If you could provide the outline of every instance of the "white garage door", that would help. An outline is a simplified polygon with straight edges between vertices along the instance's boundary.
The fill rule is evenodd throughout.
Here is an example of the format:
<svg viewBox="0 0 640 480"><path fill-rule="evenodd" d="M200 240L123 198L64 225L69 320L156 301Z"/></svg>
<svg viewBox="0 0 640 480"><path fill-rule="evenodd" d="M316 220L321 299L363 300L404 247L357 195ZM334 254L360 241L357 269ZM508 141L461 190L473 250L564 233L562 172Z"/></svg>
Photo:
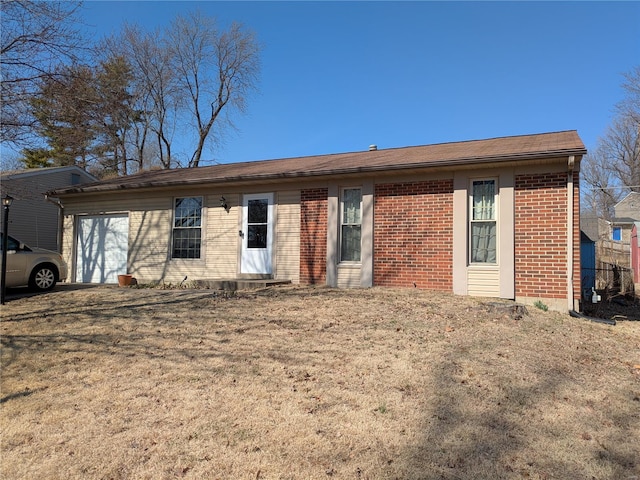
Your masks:
<svg viewBox="0 0 640 480"><path fill-rule="evenodd" d="M107 215L80 217L78 221L76 257L76 281L83 283L117 283L119 274L127 274L128 235L129 223L128 214L120 215Z"/></svg>

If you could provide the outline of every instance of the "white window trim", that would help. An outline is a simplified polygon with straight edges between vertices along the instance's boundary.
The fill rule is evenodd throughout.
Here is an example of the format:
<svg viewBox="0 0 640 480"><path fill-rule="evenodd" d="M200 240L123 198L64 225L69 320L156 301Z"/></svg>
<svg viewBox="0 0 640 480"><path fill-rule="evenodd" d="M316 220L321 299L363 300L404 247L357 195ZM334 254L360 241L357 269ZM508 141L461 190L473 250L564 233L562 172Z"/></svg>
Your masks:
<svg viewBox="0 0 640 480"><path fill-rule="evenodd" d="M204 244L205 246L205 213L206 209L204 196L198 195L180 195L172 197L171 210L170 242L169 249L169 258L171 262L187 262L191 264L200 262L204 262L205 252ZM191 258L173 257L173 247L174 233L176 229L175 225L176 213L176 199L193 198L200 199L201 207L201 223L200 227L193 227L200 229L200 256L197 258Z"/></svg>
<svg viewBox="0 0 640 480"><path fill-rule="evenodd" d="M499 225L499 181L498 177L479 177L469 179L469 187L467 199L468 218L467 225L467 246L467 263L470 268L495 268L499 267L500 238L499 235L500 230ZM474 182L485 181L493 180L495 186L494 195L494 220L496 227L496 261L491 263L487 262L472 262L472 224L475 222L487 221L485 220L473 220L473 188Z"/></svg>
<svg viewBox="0 0 640 480"><path fill-rule="evenodd" d="M338 262L339 266L359 266L362 262L362 237L361 235L360 256L360 260L356 261L342 260L342 229L344 225L360 225L361 233L362 236L363 206L363 190L362 186L353 185L355 186L345 186L340 189L339 209L338 216L339 225L338 240L339 245L338 256ZM356 190L356 189L360 191L360 224L347 224L343 223L344 209L344 194L345 190Z"/></svg>

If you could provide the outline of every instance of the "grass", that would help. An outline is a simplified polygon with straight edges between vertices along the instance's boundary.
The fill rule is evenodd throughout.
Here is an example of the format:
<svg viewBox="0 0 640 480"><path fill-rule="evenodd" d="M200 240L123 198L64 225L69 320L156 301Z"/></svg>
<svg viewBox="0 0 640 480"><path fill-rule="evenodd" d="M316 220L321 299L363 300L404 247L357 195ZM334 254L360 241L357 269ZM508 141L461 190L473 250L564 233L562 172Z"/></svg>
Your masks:
<svg viewBox="0 0 640 480"><path fill-rule="evenodd" d="M536 300L534 303L534 306L539 309L546 312L547 310L548 312L548 307L545 303L540 300Z"/></svg>
<svg viewBox="0 0 640 480"><path fill-rule="evenodd" d="M337 479L636 479L640 478L640 324L621 321L614 327L532 308L521 320L488 312L485 301L410 289L343 290L289 286L225 296L208 290L127 289L106 287L72 291L65 288L42 296L13 300L2 308L0 396L0 476L4 479Z"/></svg>

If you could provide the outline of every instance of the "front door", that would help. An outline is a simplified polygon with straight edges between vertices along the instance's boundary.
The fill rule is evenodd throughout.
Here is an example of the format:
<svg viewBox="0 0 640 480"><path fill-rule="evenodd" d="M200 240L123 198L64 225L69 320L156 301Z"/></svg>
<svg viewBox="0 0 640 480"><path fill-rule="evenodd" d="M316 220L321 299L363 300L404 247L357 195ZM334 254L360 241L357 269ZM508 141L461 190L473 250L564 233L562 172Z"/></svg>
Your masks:
<svg viewBox="0 0 640 480"><path fill-rule="evenodd" d="M245 195L243 201L243 227L241 232L242 240L241 273L246 274L272 274L273 218L273 193Z"/></svg>

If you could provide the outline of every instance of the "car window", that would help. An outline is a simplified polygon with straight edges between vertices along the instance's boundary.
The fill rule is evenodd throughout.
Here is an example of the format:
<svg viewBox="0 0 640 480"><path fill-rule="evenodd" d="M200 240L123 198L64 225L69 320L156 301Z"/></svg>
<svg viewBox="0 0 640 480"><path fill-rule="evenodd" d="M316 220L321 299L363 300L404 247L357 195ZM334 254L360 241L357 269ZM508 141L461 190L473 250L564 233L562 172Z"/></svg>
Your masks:
<svg viewBox="0 0 640 480"><path fill-rule="evenodd" d="M9 235L7 239L7 243L8 247L7 250L10 251L14 250L15 251L19 250L19 246L20 246L19 242L10 236ZM2 249L4 244L3 239L4 236L3 233L1 237L0 235L0 252Z"/></svg>

